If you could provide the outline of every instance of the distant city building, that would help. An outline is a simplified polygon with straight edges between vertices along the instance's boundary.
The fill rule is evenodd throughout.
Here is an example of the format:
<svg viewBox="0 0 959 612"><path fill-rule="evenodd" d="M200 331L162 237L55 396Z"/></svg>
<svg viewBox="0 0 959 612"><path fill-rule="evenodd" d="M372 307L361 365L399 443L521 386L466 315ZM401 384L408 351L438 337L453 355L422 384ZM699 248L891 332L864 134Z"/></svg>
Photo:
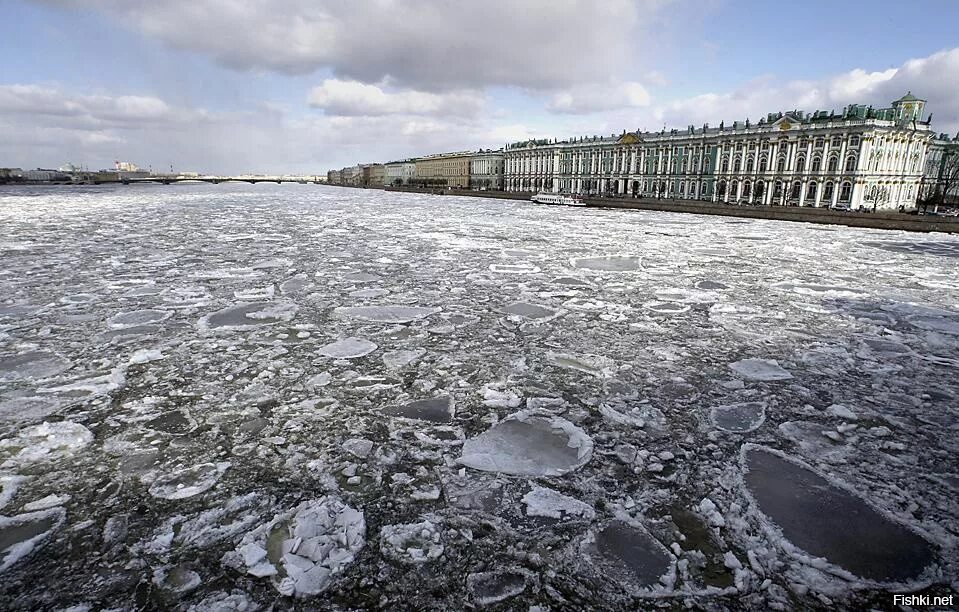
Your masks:
<svg viewBox="0 0 959 612"><path fill-rule="evenodd" d="M390 186L403 186L410 185L413 180L416 176L416 164L414 160L406 160L402 161L390 162L385 165L385 185Z"/></svg>
<svg viewBox="0 0 959 612"><path fill-rule="evenodd" d="M0 168L0 183L6 183L19 181L23 180L23 170L19 168Z"/></svg>
<svg viewBox="0 0 959 612"><path fill-rule="evenodd" d="M470 161L472 154L468 152L457 152L432 155L416 159L415 164L416 177L413 181L413 185L426 186L434 186L465 189L469 187L470 173Z"/></svg>
<svg viewBox="0 0 959 612"><path fill-rule="evenodd" d="M341 185L356 185L356 177L358 173L361 175L361 173L358 166L350 166L342 169L340 173L341 175Z"/></svg>
<svg viewBox="0 0 959 612"><path fill-rule="evenodd" d="M34 170L27 170L22 172L22 180L34 182L62 182L71 181L71 176L58 170L48 169L38 169Z"/></svg>
<svg viewBox="0 0 959 612"><path fill-rule="evenodd" d="M369 181L366 186L381 187L386 184L386 169L384 164L371 164L370 167Z"/></svg>
<svg viewBox="0 0 959 612"><path fill-rule="evenodd" d="M545 140L521 142L508 146L505 152L505 186L508 191L546 191L598 195L694 199L761 204L880 208L915 207L932 134L929 119L921 120L925 102L908 93L884 110L851 104L840 114L822 110L807 115L800 111L771 114L757 123L736 122L728 126L694 128L654 132L625 132L618 136L583 138L559 142Z"/></svg>
<svg viewBox="0 0 959 612"><path fill-rule="evenodd" d="M470 176L469 185L471 189L494 190L502 190L503 186L504 166L504 155L501 151L482 151L473 154L470 159Z"/></svg>
<svg viewBox="0 0 959 612"><path fill-rule="evenodd" d="M931 141L925 163L923 183L919 203L926 207L932 206L934 210L943 205L953 207L959 205L959 132L954 139L945 134L941 134Z"/></svg>
<svg viewBox="0 0 959 612"><path fill-rule="evenodd" d="M58 168L58 171L66 173L82 172L82 167L76 164L71 163L67 163L62 165Z"/></svg>
<svg viewBox="0 0 959 612"><path fill-rule="evenodd" d="M341 172L338 170L329 170L327 173L327 184L341 184Z"/></svg>
<svg viewBox="0 0 959 612"><path fill-rule="evenodd" d="M139 172L140 168L135 164L131 162L115 161L115 167L114 169L118 172Z"/></svg>

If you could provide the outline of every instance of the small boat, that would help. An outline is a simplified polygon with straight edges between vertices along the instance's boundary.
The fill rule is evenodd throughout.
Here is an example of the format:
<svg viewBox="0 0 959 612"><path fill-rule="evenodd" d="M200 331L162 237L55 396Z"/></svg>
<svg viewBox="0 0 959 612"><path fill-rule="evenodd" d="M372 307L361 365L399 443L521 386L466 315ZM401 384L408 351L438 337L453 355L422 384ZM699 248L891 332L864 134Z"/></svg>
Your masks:
<svg viewBox="0 0 959 612"><path fill-rule="evenodd" d="M531 197L531 201L544 204L557 205L580 206L585 206L585 203L580 199L574 196L570 195L554 193L537 193Z"/></svg>

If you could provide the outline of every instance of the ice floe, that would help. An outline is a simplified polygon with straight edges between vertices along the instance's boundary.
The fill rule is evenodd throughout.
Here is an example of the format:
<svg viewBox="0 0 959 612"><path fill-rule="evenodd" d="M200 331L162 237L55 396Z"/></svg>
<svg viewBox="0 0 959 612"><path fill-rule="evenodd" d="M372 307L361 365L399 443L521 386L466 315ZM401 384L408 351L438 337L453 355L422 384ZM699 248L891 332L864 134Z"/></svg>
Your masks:
<svg viewBox="0 0 959 612"><path fill-rule="evenodd" d="M748 358L728 364L731 369L746 378L754 380L767 381L775 381L792 379L793 377L791 373L779 366L778 362L773 360L754 358Z"/></svg>
<svg viewBox="0 0 959 612"><path fill-rule="evenodd" d="M46 539L64 523L66 516L65 510L59 507L37 512L32 512L10 517L0 516L0 574L31 553Z"/></svg>
<svg viewBox="0 0 959 612"><path fill-rule="evenodd" d="M601 377L609 377L613 375L616 369L616 363L612 360L606 357L597 355L576 355L565 353L559 353L550 351L545 355L553 364L565 368L582 372Z"/></svg>
<svg viewBox="0 0 959 612"><path fill-rule="evenodd" d="M83 425L70 421L60 421L58 422L46 422L20 430L15 436L0 441L0 457L6 456L0 467L5 467L41 461L53 461L70 456L89 445L93 439L93 433Z"/></svg>
<svg viewBox="0 0 959 612"><path fill-rule="evenodd" d="M176 470L161 476L154 481L149 488L149 493L154 497L171 500L177 500L192 497L208 490L214 486L229 466L230 462L221 462L219 463L205 463Z"/></svg>
<svg viewBox="0 0 959 612"><path fill-rule="evenodd" d="M110 327L118 329L133 327L160 322L170 318L173 312L151 309L122 312L116 314L107 319L107 323Z"/></svg>
<svg viewBox="0 0 959 612"><path fill-rule="evenodd" d="M422 319L441 311L440 308L392 305L388 306L371 306L339 307L334 309L334 314L343 317L375 322L394 323L406 323Z"/></svg>
<svg viewBox="0 0 959 612"><path fill-rule="evenodd" d="M200 329L209 330L222 329L227 330L249 328L274 324L278 322L293 320L298 308L292 303L255 302L251 303L231 306L201 317L199 324Z"/></svg>
<svg viewBox="0 0 959 612"><path fill-rule="evenodd" d="M390 369L399 369L411 364L418 360L425 355L426 351L422 349L413 349L409 350L388 351L382 354L382 360L385 366Z"/></svg>
<svg viewBox="0 0 959 612"><path fill-rule="evenodd" d="M591 457L593 445L592 440L584 431L567 420L560 417L541 417L523 411L509 416L481 434L467 440L463 445L459 464L479 470L529 476L559 476L574 471L587 463Z"/></svg>
<svg viewBox="0 0 959 612"><path fill-rule="evenodd" d="M890 518L844 486L823 476L797 460L761 447L747 447L742 454L746 488L762 513L768 517L791 545L814 557L822 557L858 577L877 583L902 583L917 579L930 568L935 559L935 549L932 544L913 530Z"/></svg>
<svg viewBox="0 0 959 612"><path fill-rule="evenodd" d="M516 316L528 319L541 320L554 318L557 314L555 310L534 304L522 302L513 302L502 309L507 314Z"/></svg>
<svg viewBox="0 0 959 612"><path fill-rule="evenodd" d="M641 526L617 519L610 522L603 528L594 532L584 540L583 547L592 557L595 562L627 586L628 590L635 591L658 588L662 589L670 585L675 578L672 557L667 549Z"/></svg>
<svg viewBox="0 0 959 612"><path fill-rule="evenodd" d="M383 413L389 416L400 417L438 423L449 423L453 416L453 402L451 396L438 396L432 398L417 400L394 406L389 406L383 409Z"/></svg>
<svg viewBox="0 0 959 612"><path fill-rule="evenodd" d="M44 379L55 376L66 371L72 366L71 362L53 353L42 351L31 351L20 354L4 356L0 356L0 380Z"/></svg>
<svg viewBox="0 0 959 612"><path fill-rule="evenodd" d="M338 359L350 359L362 357L376 350L378 345L366 339L354 337L348 337L322 346L317 349L318 354L328 357Z"/></svg>
<svg viewBox="0 0 959 612"><path fill-rule="evenodd" d="M467 584L475 604L481 606L486 606L501 602L524 592L527 588L530 577L530 573L526 570L516 568L493 571L473 573L467 576Z"/></svg>
<svg viewBox="0 0 959 612"><path fill-rule="evenodd" d="M744 433L753 431L763 424L765 417L766 404L762 402L744 402L713 407L710 412L710 418L714 426L723 430L735 433Z"/></svg>
<svg viewBox="0 0 959 612"><path fill-rule="evenodd" d="M621 255L607 255L601 256L570 259L570 264L576 268L598 271L613 272L635 271L642 269L642 263L641 258L637 256Z"/></svg>

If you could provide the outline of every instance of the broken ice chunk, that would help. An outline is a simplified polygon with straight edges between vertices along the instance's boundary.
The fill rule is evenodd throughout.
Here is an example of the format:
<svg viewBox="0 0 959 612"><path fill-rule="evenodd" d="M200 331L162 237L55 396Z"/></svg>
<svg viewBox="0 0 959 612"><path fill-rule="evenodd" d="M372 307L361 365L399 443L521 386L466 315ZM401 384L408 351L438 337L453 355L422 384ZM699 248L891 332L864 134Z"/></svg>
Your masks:
<svg viewBox="0 0 959 612"><path fill-rule="evenodd" d="M224 563L258 577L271 576L275 587L281 594L303 597L319 594L327 589L335 576L345 570L365 543L365 522L363 513L345 504L336 496L326 496L321 498L303 502L292 510L276 515L273 520L246 534L236 548L222 557Z"/></svg>
<svg viewBox="0 0 959 612"><path fill-rule="evenodd" d="M38 500L24 504L23 509L29 512L46 509L58 506L61 506L70 500L71 496L68 494L61 495L52 494Z"/></svg>
<svg viewBox="0 0 959 612"><path fill-rule="evenodd" d="M744 377L755 380L768 381L774 381L792 379L793 377L789 372L779 366L778 362L774 360L761 359L755 358L750 358L728 364L730 368Z"/></svg>
<svg viewBox="0 0 959 612"><path fill-rule="evenodd" d="M352 438L343 442L342 446L344 450L359 458L366 458L372 450L373 442L369 440L358 438Z"/></svg>
<svg viewBox="0 0 959 612"><path fill-rule="evenodd" d="M439 558L445 552L440 531L437 525L429 520L425 520L418 523L387 525L382 528L380 534L380 549L387 557L400 562L410 564L422 564Z"/></svg>
<svg viewBox="0 0 959 612"><path fill-rule="evenodd" d="M827 414L846 420L857 420L858 418L856 414L846 406L839 404L833 404L826 408Z"/></svg>
<svg viewBox="0 0 959 612"><path fill-rule="evenodd" d="M531 516L545 517L557 519L574 516L589 519L595 518L595 513L592 507L585 503L551 489L535 486L521 500L526 506L526 515Z"/></svg>

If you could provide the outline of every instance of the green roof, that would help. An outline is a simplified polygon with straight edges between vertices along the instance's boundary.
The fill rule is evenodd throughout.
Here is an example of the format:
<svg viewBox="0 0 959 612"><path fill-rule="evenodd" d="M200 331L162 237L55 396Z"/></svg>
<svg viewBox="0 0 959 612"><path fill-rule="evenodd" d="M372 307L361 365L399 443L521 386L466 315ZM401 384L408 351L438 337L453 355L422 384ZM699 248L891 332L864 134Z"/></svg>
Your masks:
<svg viewBox="0 0 959 612"><path fill-rule="evenodd" d="M911 91L908 91L907 94L900 98L897 102L919 101L919 98L918 98L911 94Z"/></svg>

